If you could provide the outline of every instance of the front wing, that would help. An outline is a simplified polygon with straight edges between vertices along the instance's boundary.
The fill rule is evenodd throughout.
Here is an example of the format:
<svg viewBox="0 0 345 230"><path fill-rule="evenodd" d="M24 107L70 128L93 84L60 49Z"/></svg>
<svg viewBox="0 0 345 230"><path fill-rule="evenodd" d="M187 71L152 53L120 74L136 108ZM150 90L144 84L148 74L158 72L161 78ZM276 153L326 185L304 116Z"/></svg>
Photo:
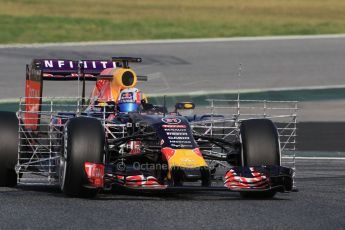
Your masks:
<svg viewBox="0 0 345 230"><path fill-rule="evenodd" d="M267 191L272 190L280 192L292 191L293 179L293 170L289 168L280 166L257 166L253 167L239 166L235 166L226 172L223 178L224 186L215 186L211 185L207 187L193 184L193 185L188 184L181 186L172 186L167 184L163 184L152 175L144 175L137 171L135 175L131 172L118 174L105 174L105 184L118 185L129 189L158 190L222 190L235 191L239 192L244 191L248 192L253 191Z"/></svg>

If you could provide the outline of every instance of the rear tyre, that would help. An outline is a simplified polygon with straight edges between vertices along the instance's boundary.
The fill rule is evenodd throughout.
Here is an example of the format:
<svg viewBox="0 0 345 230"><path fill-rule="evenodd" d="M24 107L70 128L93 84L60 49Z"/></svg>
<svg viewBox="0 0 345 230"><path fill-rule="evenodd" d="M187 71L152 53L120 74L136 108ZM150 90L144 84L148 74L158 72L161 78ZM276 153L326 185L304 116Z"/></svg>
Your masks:
<svg viewBox="0 0 345 230"><path fill-rule="evenodd" d="M252 166L271 165L275 165L280 166L281 162L280 147L278 132L276 127L272 121L267 119L252 119L248 120L242 121L240 128L240 132L242 145L241 158L241 162L242 166ZM241 192L241 196L245 198L258 198L262 199L273 198L277 191L266 191L264 192Z"/></svg>
<svg viewBox="0 0 345 230"><path fill-rule="evenodd" d="M92 198L96 196L99 190L99 189L90 187L88 179L85 171L84 164L86 162L97 163L95 164L103 163L104 142L105 138L103 126L98 120L91 118L79 117L77 118L73 118L69 120L65 127L64 134L64 148L60 163L60 181L61 189L67 196Z"/></svg>
<svg viewBox="0 0 345 230"><path fill-rule="evenodd" d="M13 187L17 185L17 175L15 171L15 166L18 160L18 130L19 128L18 119L15 113L11 112L2 112L1 110L0 115L0 187Z"/></svg>

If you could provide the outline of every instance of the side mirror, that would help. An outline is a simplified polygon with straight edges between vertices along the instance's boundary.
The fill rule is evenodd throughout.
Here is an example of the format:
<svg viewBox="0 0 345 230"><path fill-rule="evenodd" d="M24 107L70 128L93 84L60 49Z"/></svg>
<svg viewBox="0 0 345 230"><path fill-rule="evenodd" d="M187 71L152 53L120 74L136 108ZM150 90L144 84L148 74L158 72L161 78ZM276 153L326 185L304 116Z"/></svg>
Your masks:
<svg viewBox="0 0 345 230"><path fill-rule="evenodd" d="M192 102L179 102L175 104L175 111L180 110L191 110L195 108L195 104Z"/></svg>
<svg viewBox="0 0 345 230"><path fill-rule="evenodd" d="M180 115L184 116L188 116L192 115L194 111L195 105L193 102L179 102L175 104L175 112Z"/></svg>

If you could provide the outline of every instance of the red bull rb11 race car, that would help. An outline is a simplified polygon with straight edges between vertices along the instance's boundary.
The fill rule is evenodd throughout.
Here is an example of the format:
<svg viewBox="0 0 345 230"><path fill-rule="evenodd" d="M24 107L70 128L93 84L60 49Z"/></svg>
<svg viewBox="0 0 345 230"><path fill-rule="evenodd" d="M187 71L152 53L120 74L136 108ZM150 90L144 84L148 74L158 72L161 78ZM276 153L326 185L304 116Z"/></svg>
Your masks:
<svg viewBox="0 0 345 230"><path fill-rule="evenodd" d="M20 100L18 113L0 112L0 186L7 186L43 184L59 186L64 194L75 197L95 197L100 191L121 188L132 190L160 190L164 191L184 189L195 190L219 190L240 192L243 197L271 198L278 192L288 192L294 189L294 146L296 134L296 109L295 102L209 100L211 112L200 114L191 113L195 108L194 102L177 102L174 109L170 111L164 105L153 105L140 89L135 88L138 81L146 81L147 77L138 75L129 67L129 63L141 62L141 58L115 57L110 60L84 60L80 61L48 59L35 59L27 66L26 81L26 96ZM81 81L81 97L75 99L43 97L43 83L49 81ZM85 99L85 85L86 81L96 81L89 100ZM259 112L252 113L243 111L253 109L257 103L264 103ZM283 152L290 153L290 163L283 159ZM289 103L294 105L289 107L276 106L272 107L274 103L284 104ZM285 115L273 113L279 110L287 111ZM286 120L281 122L273 122L274 118Z"/></svg>

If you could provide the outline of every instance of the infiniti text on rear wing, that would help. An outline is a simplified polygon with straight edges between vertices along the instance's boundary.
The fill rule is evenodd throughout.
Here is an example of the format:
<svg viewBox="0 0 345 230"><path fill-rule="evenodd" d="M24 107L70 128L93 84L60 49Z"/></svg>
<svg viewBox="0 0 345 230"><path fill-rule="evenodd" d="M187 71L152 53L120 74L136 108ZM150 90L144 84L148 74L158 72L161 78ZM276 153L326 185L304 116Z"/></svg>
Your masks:
<svg viewBox="0 0 345 230"><path fill-rule="evenodd" d="M109 68L116 68L117 63L110 60L83 60L79 61L71 60L46 59L35 59L32 63L31 68L41 71L42 79L45 80L77 80L81 77L85 77L85 80L97 80L95 76L99 75L104 69Z"/></svg>

